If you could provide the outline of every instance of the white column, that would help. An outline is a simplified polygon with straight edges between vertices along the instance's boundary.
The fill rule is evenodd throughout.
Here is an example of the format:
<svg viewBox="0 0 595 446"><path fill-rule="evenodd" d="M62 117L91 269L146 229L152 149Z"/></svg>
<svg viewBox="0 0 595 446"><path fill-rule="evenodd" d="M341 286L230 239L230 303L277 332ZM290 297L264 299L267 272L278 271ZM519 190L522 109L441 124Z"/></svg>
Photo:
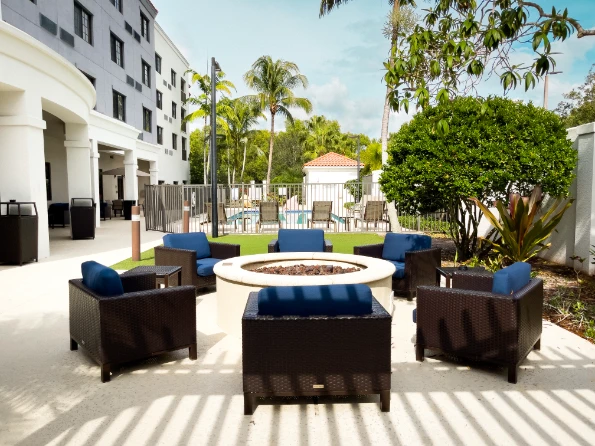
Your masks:
<svg viewBox="0 0 595 446"><path fill-rule="evenodd" d="M66 137L65 141L67 165L69 202L74 198L92 198L92 181L90 165L90 142L88 136L88 125L66 123Z"/></svg>
<svg viewBox="0 0 595 446"><path fill-rule="evenodd" d="M158 171L159 173L158 166L158 162L156 161L150 161L150 171L149 169L150 177L150 185L157 185L158 183Z"/></svg>
<svg viewBox="0 0 595 446"><path fill-rule="evenodd" d="M91 177L92 185L92 191L91 195L94 200L96 204L96 227L100 227L101 220L100 217L101 204L100 200L99 179L99 170L98 163L100 156L98 149L98 144L97 140L91 140L90 143L91 147L90 160Z"/></svg>
<svg viewBox="0 0 595 446"><path fill-rule="evenodd" d="M137 159L136 154L133 150L129 150L125 152L124 165L125 169L124 186L124 200L135 200L138 204L138 191L137 168Z"/></svg>
<svg viewBox="0 0 595 446"><path fill-rule="evenodd" d="M35 202L39 216L38 225L38 255L40 259L49 257L50 252L49 243L47 204L47 196L45 178L44 131L46 124L42 117L42 111L41 98L26 92L0 92L0 200L7 201L14 199L20 202Z"/></svg>

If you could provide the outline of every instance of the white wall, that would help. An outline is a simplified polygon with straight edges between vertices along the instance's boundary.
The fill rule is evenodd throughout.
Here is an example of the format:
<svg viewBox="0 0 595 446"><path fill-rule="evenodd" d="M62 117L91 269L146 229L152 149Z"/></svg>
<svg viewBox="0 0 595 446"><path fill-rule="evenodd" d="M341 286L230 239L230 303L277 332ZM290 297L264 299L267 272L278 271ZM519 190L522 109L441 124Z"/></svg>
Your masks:
<svg viewBox="0 0 595 446"><path fill-rule="evenodd" d="M156 109L157 125L163 128L163 144L159 145L160 149L158 162L159 166L158 179L172 185L175 180L180 184L184 181L188 181L190 177L189 161L190 142L188 133L181 130L181 109L183 105L181 95L181 78L184 77L186 81L184 92L187 93L189 87L188 76L183 74L189 69L189 63L180 52L159 25L155 22L155 51L162 58L161 73L156 72L156 87L163 95L163 109ZM182 138L186 138L186 148L187 160L182 160ZM172 116L172 102L176 103L177 114L170 124L169 120ZM177 134L177 150L172 150L172 133ZM171 72L172 68L176 73L176 83L175 88L171 82ZM187 115L188 107L184 106Z"/></svg>
<svg viewBox="0 0 595 446"><path fill-rule="evenodd" d="M357 167L304 167L303 171L306 174L305 179L305 183L344 183L347 181L357 179Z"/></svg>
<svg viewBox="0 0 595 446"><path fill-rule="evenodd" d="M55 202L69 203L68 188L68 181L66 151L64 144L65 139L63 122L49 113L43 112L43 118L46 122L47 127L44 131L44 146L45 162L50 163L51 177L52 200L48 200L48 205Z"/></svg>

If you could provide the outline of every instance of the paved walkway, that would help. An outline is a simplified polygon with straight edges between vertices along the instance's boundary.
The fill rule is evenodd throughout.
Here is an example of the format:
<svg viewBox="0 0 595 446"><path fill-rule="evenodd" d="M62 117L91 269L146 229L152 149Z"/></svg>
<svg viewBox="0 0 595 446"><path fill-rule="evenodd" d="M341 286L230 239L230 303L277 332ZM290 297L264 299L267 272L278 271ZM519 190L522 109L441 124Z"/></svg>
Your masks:
<svg viewBox="0 0 595 446"><path fill-rule="evenodd" d="M521 368L518 385L507 384L505 369L487 367L473 368L438 357L416 363L412 340L415 329L410 316L414 304L398 299L393 320L393 368L391 413L380 413L377 398L343 398L330 405L324 398L318 405L286 401L279 405L261 404L253 416L244 416L241 377L241 343L221 333L214 323L214 293L197 298L198 336L198 361L190 361L183 350L117 369L110 383L101 384L98 366L82 352L69 351L67 279L80 276L80 262L91 257L108 265L130 255L125 222L107 223L94 242L72 248L75 258L66 258L72 246L65 241L66 251L55 250L57 258L20 268L0 269L0 350L3 359L0 369L0 445L183 445L267 445L346 445L453 444L486 445L539 444L587 445L595 444L595 346L560 328L545 322L541 351L531 353ZM159 243L160 233L143 233L144 249Z"/></svg>

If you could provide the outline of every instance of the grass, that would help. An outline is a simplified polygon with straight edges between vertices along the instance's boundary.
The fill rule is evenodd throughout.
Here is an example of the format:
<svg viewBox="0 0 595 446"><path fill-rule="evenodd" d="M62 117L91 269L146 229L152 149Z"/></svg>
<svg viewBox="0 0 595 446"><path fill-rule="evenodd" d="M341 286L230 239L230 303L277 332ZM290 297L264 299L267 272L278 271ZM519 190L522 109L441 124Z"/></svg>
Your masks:
<svg viewBox="0 0 595 446"><path fill-rule="evenodd" d="M271 234L267 235L226 235L218 238L216 242L235 244L241 245L241 255L248 255L266 253L268 248L268 244L272 239L276 238L276 234ZM379 243L383 242L383 237L373 233L368 233L364 234L326 234L325 237L331 241L333 245L334 252L341 253L353 254L353 247L355 246ZM141 260L137 263L130 258L120 261L111 267L117 270L128 270L138 266L149 266L154 265L154 250L150 249L141 253ZM212 237L208 237L209 241L213 241Z"/></svg>

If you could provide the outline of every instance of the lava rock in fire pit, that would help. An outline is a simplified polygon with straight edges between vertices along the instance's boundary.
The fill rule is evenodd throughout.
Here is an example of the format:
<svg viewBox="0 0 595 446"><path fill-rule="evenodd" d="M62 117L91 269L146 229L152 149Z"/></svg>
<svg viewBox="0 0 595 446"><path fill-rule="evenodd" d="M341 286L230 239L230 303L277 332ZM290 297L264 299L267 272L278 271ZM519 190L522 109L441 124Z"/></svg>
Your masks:
<svg viewBox="0 0 595 446"><path fill-rule="evenodd" d="M298 264L300 265L263 267L253 270L256 272L267 274L281 275L302 276L333 275L349 273L360 271L360 269L355 267L344 268L344 267L332 265L308 265Z"/></svg>

